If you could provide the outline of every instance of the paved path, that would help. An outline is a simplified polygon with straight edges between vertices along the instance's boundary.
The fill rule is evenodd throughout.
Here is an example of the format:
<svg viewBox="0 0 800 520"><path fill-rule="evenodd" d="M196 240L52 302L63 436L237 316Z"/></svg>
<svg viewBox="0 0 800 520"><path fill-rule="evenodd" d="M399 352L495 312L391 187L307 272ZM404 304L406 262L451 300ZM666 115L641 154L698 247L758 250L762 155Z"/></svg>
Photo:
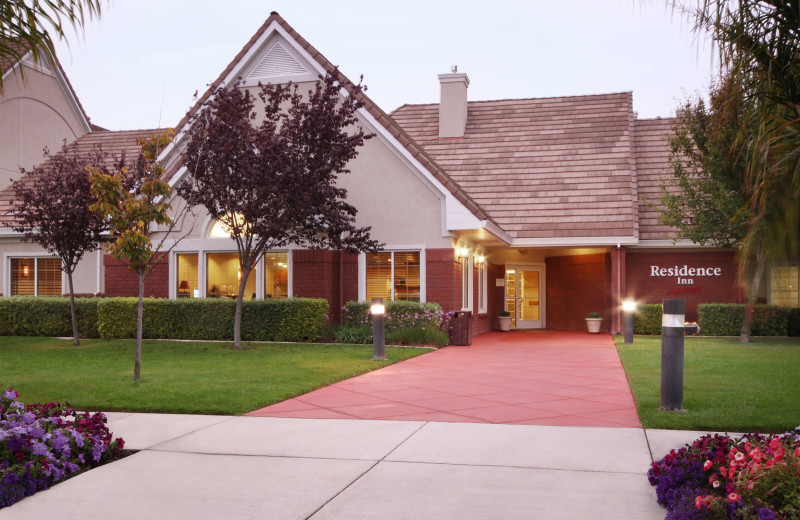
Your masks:
<svg viewBox="0 0 800 520"><path fill-rule="evenodd" d="M392 421L368 421L109 413L109 428L139 453L85 473L0 511L0 519L71 518L115 520L142 519L280 519L415 520L434 519L661 520L664 515L645 476L653 453L657 458L701 435L697 433L619 428L590 428Z"/></svg>
<svg viewBox="0 0 800 520"><path fill-rule="evenodd" d="M342 419L363 419L569 426L620 427L641 427L632 395L612 338L609 334L593 335L578 332L519 331L510 333L492 332L475 337L471 347L449 347L368 373L250 413L249 416Z"/></svg>

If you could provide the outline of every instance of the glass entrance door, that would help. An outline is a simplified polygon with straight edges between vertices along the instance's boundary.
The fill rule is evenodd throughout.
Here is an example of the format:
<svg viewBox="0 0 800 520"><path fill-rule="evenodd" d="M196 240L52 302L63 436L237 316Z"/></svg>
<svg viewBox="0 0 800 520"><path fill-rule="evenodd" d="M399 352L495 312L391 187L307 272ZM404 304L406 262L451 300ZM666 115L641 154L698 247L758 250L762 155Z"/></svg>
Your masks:
<svg viewBox="0 0 800 520"><path fill-rule="evenodd" d="M512 328L543 328L543 292L542 268L538 266L507 266L506 271L505 290L506 294L505 305L512 317Z"/></svg>

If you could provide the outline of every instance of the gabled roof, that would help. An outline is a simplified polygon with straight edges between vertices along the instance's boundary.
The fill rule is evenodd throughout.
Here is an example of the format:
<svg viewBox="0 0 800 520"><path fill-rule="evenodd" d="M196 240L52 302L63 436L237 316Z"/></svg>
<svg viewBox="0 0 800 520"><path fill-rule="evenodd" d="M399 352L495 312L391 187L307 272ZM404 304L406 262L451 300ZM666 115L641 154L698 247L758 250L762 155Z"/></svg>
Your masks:
<svg viewBox="0 0 800 520"><path fill-rule="evenodd" d="M115 158L120 156L123 151L129 159L137 157L140 149L136 139L148 137L155 133L160 133L164 129L147 129L143 130L123 131L97 131L86 134L67 146L69 150L75 150L80 153L85 154L99 149L108 154L107 163L111 167ZM12 185L0 191L0 228L9 228L14 225L13 210L14 190ZM35 180L35 176L29 173L20 179L24 183L32 184ZM40 166L47 169L47 161ZM59 150L51 150L51 153L55 153Z"/></svg>
<svg viewBox="0 0 800 520"><path fill-rule="evenodd" d="M369 114L424 168L459 202L480 221L492 221L487 212L449 175L435 161L409 134L367 96L362 91L356 96L364 105L363 109ZM286 22L277 12L272 12L270 16L210 86L181 120L175 129L176 135L180 135L191 118L216 89L225 83L226 79L270 27L273 23L277 24L328 73L336 75L337 81L352 94L354 83L337 70L335 66ZM167 172L168 176L178 172L182 164L178 162L169 167Z"/></svg>
<svg viewBox="0 0 800 520"><path fill-rule="evenodd" d="M641 240L665 240L672 239L675 235L676 230L659 222L659 210L661 194L661 186L667 174L670 154L667 138L673 131L675 118L640 119L635 122L635 142L639 199L639 231Z"/></svg>
<svg viewBox="0 0 800 520"><path fill-rule="evenodd" d="M465 136L461 139L438 139L439 104L405 105L392 112L393 117L458 184L519 244L573 237L632 243L636 240L636 197L632 165L632 93L626 92L604 95L469 102Z"/></svg>

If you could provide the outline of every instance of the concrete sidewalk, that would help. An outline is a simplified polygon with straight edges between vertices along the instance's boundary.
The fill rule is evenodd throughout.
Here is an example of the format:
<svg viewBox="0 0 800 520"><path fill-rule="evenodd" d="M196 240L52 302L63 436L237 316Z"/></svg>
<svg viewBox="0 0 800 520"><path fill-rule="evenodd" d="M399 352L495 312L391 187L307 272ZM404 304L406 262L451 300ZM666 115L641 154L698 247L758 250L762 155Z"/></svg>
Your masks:
<svg viewBox="0 0 800 520"><path fill-rule="evenodd" d="M0 511L0 519L63 518L146 519L438 519L662 519L666 513L658 504L645 476L653 457L660 458L668 451L700 436L701 432L682 432L628 428L571 427L396 421L381 421L108 413L110 430L125 439L127 448L141 451L124 459L90 471Z"/></svg>

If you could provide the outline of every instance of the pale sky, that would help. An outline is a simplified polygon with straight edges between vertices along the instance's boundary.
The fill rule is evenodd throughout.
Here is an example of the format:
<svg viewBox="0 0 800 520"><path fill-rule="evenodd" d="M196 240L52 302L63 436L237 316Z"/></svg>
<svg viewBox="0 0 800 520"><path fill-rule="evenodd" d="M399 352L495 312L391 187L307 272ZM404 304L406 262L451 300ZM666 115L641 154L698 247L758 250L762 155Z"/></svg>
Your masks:
<svg viewBox="0 0 800 520"><path fill-rule="evenodd" d="M449 72L452 64L470 77L469 101L634 91L634 108L642 118L674 115L676 105L687 96L705 92L714 72L711 44L692 33L688 22L667 8L664 0L582 0L406 1L229 0L110 0L100 20L89 25L83 38L71 37L69 49L63 42L57 46L60 61L92 122L113 130L174 126L192 104L194 91L202 93L247 42L273 10L279 12L287 22L355 82L363 73L369 96L387 113L404 104L439 102L438 74Z"/></svg>

